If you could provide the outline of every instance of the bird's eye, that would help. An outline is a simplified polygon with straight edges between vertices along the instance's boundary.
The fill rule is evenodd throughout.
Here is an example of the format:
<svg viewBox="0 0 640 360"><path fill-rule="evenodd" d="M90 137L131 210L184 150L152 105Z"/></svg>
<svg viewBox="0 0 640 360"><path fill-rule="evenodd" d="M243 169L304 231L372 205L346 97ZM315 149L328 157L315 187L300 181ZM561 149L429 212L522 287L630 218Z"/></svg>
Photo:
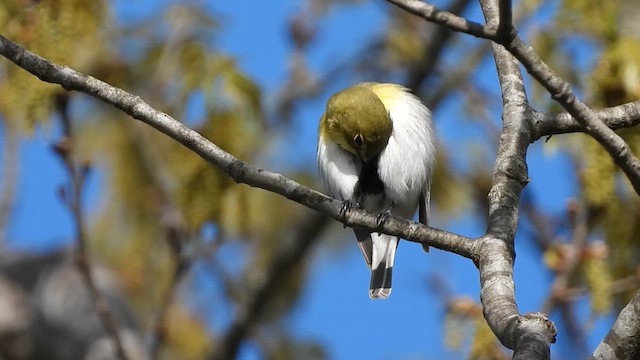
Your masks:
<svg viewBox="0 0 640 360"><path fill-rule="evenodd" d="M356 146L360 147L362 146L364 142L363 138L361 134L356 134L353 139L354 142Z"/></svg>

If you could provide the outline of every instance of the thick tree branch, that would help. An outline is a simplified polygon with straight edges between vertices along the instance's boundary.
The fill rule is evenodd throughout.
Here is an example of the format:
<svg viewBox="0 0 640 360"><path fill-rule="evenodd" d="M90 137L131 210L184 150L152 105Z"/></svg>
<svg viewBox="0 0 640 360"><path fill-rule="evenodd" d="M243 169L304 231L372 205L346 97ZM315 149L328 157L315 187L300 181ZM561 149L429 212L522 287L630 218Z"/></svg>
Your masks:
<svg viewBox="0 0 640 360"><path fill-rule="evenodd" d="M24 49L20 46L0 35L0 54L44 81L58 84L68 90L76 90L92 96L120 109L134 118L142 121L169 136L230 176L237 182L271 191L313 209L321 212L351 227L357 227L401 237L410 241L422 243L466 257L471 259L474 241L467 237L422 225L406 219L392 217L382 225L378 224L377 215L356 208L346 213L341 212L342 202L300 184L279 174L255 167L232 156L196 132L168 115L153 108L139 97L94 78L78 72L68 67L58 65Z"/></svg>
<svg viewBox="0 0 640 360"><path fill-rule="evenodd" d="M596 349L591 358L594 360L630 360L640 358L640 290L621 312L618 318L609 332L604 339Z"/></svg>
<svg viewBox="0 0 640 360"><path fill-rule="evenodd" d="M493 174L493 185L489 194L489 217L487 233L483 241L479 242L478 260L481 282L481 299L484 314L488 324L501 342L506 346L514 350L514 359L550 359L549 347L550 343L555 341L555 327L544 314L538 313L520 315L515 299L515 286L513 278L514 245L521 191L529 181L526 160L526 154L533 132L532 117L519 64L502 46L493 43L493 52L502 93L503 105L503 126ZM511 18L510 3L502 0L499 7L495 0L481 0L482 8L489 26L496 26L504 13L507 19ZM509 24L501 24L499 28L505 33L500 36L511 36L512 30Z"/></svg>

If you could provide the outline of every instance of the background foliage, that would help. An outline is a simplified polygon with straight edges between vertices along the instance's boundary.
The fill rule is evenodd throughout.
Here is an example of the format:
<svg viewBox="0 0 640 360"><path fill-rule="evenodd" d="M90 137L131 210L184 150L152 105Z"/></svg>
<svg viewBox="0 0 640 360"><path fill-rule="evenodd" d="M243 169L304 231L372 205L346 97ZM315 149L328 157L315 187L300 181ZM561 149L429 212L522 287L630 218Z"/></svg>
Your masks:
<svg viewBox="0 0 640 360"><path fill-rule="evenodd" d="M201 1L125 2L62 0L1 0L0 7L2 34L43 56L135 93L157 108L176 117L240 159L281 171L305 184L320 188L314 165L315 125L328 95L359 80L393 81L409 85L433 110L441 144L433 189L435 225L471 235L484 229L486 201L499 126L500 98L487 42L452 33L382 3L362 0L305 0L271 7L251 1L251 10L278 19L278 42L262 44L258 25L250 33L236 30L255 17L228 4L209 5ZM305 320L307 309L323 302L307 300L316 293L348 303L356 300L316 279L328 267L359 261L346 231L291 202L266 192L239 185L166 137L108 107L40 81L6 61L0 64L0 117L3 138L0 204L0 228L6 257L36 249L23 226L44 227L39 236L48 252L73 246L73 232L66 232L67 239L54 239L57 224L21 211L21 202L38 180L25 180L39 165L23 158L34 141L51 145L60 138L63 114L69 114L73 130L75 162L88 162L93 170L85 197L91 255L95 263L110 270L140 334L158 340L161 358L202 359L231 342L230 333L246 319L241 358L299 359L348 358L340 349L349 341L337 339L346 332ZM518 243L517 283L522 297L534 296L528 306L549 312L560 326L558 359L591 353L613 318L640 285L639 204L629 185L606 153L596 142L584 135L562 135L537 144L529 158L532 181L525 193ZM633 0L605 1L579 0L551 1L515 1L518 24L543 57L593 106L611 106L640 98L640 50L636 17L640 8ZM398 264L410 270L396 276L407 279L415 271L413 283L398 279L400 291L425 299L426 312L437 312L424 334L400 333L390 325L361 336L386 339L383 349L397 349L397 336L431 337L445 330L438 347L424 346L412 353L388 350L373 358L394 356L422 358L449 356L476 359L500 359L508 357L486 325L477 301L477 283L450 254L430 254L426 259L418 254ZM436 5L478 20L481 16L476 3L468 0L436 1ZM356 288L352 296L366 298L365 267L348 266L364 276L341 287ZM536 109L558 110L543 90L531 84ZM391 305L375 303L360 309L367 318L388 310ZM622 131L635 153L640 152L637 128ZM287 258L284 245L304 241L293 259ZM65 210L44 200L41 205L53 213ZM452 276L437 269L443 263L445 269L460 267ZM300 337L301 324L316 330ZM41 163L57 160L40 157ZM331 307L322 312L331 318Z"/></svg>

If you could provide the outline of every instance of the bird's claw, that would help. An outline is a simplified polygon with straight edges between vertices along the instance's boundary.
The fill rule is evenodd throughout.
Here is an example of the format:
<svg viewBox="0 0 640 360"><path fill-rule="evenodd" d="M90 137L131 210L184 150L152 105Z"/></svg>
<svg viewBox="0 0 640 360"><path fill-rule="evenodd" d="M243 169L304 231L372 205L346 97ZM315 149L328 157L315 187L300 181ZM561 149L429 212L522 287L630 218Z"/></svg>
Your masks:
<svg viewBox="0 0 640 360"><path fill-rule="evenodd" d="M355 203L349 200L344 200L341 207L339 214L343 219L343 221L346 221L346 218L348 214L356 205ZM347 228L347 225L343 223L343 228Z"/></svg>
<svg viewBox="0 0 640 360"><path fill-rule="evenodd" d="M385 222L391 217L391 214L389 210L386 211L378 214L376 218L376 222L379 227L383 227Z"/></svg>

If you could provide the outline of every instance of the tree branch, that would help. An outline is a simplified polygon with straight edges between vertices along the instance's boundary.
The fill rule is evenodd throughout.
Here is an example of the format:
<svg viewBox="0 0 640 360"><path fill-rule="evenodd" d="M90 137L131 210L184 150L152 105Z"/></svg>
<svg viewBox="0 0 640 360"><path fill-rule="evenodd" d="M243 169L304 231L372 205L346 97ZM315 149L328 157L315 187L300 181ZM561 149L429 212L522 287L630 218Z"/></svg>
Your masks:
<svg viewBox="0 0 640 360"><path fill-rule="evenodd" d="M425 47L418 65L409 69L407 79L405 85L417 94L420 93L420 89L424 83L425 79L433 73L436 65L440 59L443 52L450 40L456 33L445 27L436 27L430 35L428 43ZM455 14L464 11L468 6L471 0L456 0L449 6L448 11Z"/></svg>
<svg viewBox="0 0 640 360"><path fill-rule="evenodd" d="M513 278L514 244L518 218L519 203L522 190L529 180L526 159L526 154L533 130L531 113L519 64L502 46L493 43L493 52L502 93L503 107L503 126L493 174L493 185L489 193L489 216L487 234L480 243L478 265L481 281L481 299L485 319L500 341L506 346L514 350L514 359L550 359L549 347L550 343L555 341L556 328L543 313L535 313L520 315L515 299L515 286ZM503 23L502 14L508 14L507 19L512 18L509 1L501 1L499 8L494 0L481 0L482 9L489 26L497 26L500 22L500 30L506 32L500 36L510 36L511 25Z"/></svg>
<svg viewBox="0 0 640 360"><path fill-rule="evenodd" d="M574 119L572 115L566 112L534 112L534 135L532 140L535 141L542 137L551 135L578 132L584 132L584 128L579 122ZM640 101L635 101L616 106L594 110L598 118L613 130L633 127L640 124Z"/></svg>
<svg viewBox="0 0 640 360"><path fill-rule="evenodd" d="M183 247L183 232L180 226L166 226L167 242L170 248L174 266L174 268L169 280L169 284L162 298L150 332L149 348L152 359L158 359L166 339L168 327L167 318L171 307L175 301L180 283L188 272L192 264L189 258L184 254Z"/></svg>
<svg viewBox="0 0 640 360"><path fill-rule="evenodd" d="M453 30L466 33L491 40L504 46L527 70L551 95L567 112L573 116L586 132L599 142L625 174L631 183L636 193L640 195L640 160L634 156L626 142L599 119L596 113L576 97L568 83L556 74L547 64L543 62L533 48L527 45L520 37L512 24L504 24L494 23L487 26L472 22L447 12L437 10L433 5L417 0L386 0L389 2L429 21L448 27ZM501 0L500 8L510 5L510 0ZM500 11L505 12L505 8Z"/></svg>
<svg viewBox="0 0 640 360"><path fill-rule="evenodd" d="M419 0L388 0L386 1L397 6L407 11L423 18L431 22L445 26L452 30L466 33L480 38L493 39L497 38L497 32L495 29L488 27L476 22L471 21L447 11L438 10L435 6Z"/></svg>
<svg viewBox="0 0 640 360"><path fill-rule="evenodd" d="M596 349L590 359L597 360L627 360L638 359L640 356L640 290L621 312L610 331Z"/></svg>
<svg viewBox="0 0 640 360"><path fill-rule="evenodd" d="M495 20L498 20L498 36L507 36L515 30L513 19L513 14L511 0L498 0L498 15ZM495 26L495 23L488 21L488 24Z"/></svg>
<svg viewBox="0 0 640 360"><path fill-rule="evenodd" d="M515 56L538 82L543 85L555 100L582 125L584 131L595 139L607 150L614 161L626 175L636 192L640 195L640 160L634 156L627 143L604 123L600 119L596 113L576 97L567 82L557 75L553 71L547 64L543 62L532 48L524 43L520 37L516 36L513 40L501 43L505 48Z"/></svg>
<svg viewBox="0 0 640 360"><path fill-rule="evenodd" d="M106 298L97 286L92 269L90 258L87 249L87 240L84 222L84 214L82 210L81 197L90 167L89 163L84 163L79 166L74 162L74 147L72 127L67 111L67 94L58 97L58 108L60 113L65 136L54 146L54 150L61 159L70 178L70 185L66 188L62 187L60 194L74 219L76 237L75 264L86 287L100 322L106 334L113 344L114 348L113 355L122 360L128 359L116 321Z"/></svg>
<svg viewBox="0 0 640 360"><path fill-rule="evenodd" d="M474 241L467 237L446 231L425 226L403 218L391 217L382 225L378 224L377 215L356 208L346 213L342 212L342 202L300 184L280 174L261 169L240 160L220 148L193 130L164 113L153 108L139 97L90 76L85 75L65 66L60 66L29 51L0 35L0 54L44 81L58 84L68 90L76 90L92 96L120 109L134 118L142 121L177 141L230 176L237 182L264 189L276 193L310 208L321 212L351 227L355 227L397 236L413 242L422 243L469 258L473 256L472 252Z"/></svg>

